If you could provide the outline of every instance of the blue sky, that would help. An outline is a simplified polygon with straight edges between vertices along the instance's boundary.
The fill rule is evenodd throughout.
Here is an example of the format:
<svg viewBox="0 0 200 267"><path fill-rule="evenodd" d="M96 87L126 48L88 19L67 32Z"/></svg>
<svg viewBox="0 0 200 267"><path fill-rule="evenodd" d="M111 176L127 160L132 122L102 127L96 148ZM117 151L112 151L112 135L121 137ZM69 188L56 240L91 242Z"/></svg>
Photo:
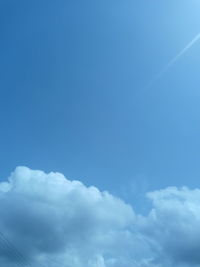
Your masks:
<svg viewBox="0 0 200 267"><path fill-rule="evenodd" d="M22 1L0 0L0 32L1 36L0 49L1 67L0 76L0 121L1 129L0 150L1 177L7 177L16 166L23 165L47 171L60 171L68 177L81 180L88 185L95 185L101 189L105 189L124 198L130 202L134 199L134 193L157 189L173 185L195 187L199 185L200 170L199 159L200 144L199 103L199 92L200 42L198 42L184 55L155 83L147 90L142 90L176 54L200 32L199 10L200 4L194 0L145 1L123 0L80 1L48 0Z"/></svg>
<svg viewBox="0 0 200 267"><path fill-rule="evenodd" d="M0 265L6 267L28 266L73 267L200 267L200 208L200 191L199 187L200 167L199 161L200 157L200 104L200 37L199 0L150 0L32 0L0 0L0 172ZM192 46L188 45L196 38Z"/></svg>

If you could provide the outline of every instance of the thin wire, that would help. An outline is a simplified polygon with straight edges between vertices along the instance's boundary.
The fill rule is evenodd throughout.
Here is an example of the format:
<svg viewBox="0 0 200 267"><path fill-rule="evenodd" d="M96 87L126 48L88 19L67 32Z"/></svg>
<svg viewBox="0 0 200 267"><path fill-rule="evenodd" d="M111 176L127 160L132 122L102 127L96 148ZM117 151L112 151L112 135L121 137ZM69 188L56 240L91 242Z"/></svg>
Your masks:
<svg viewBox="0 0 200 267"><path fill-rule="evenodd" d="M2 257L3 256L5 256L4 257L6 261L6 259L5 255L4 255L3 255L5 251L7 255L7 256L12 257L12 258L16 256L13 256L11 252L7 247L4 242L3 243L1 239L0 244L0 249L2 252ZM23 266L21 262L17 260L16 259L15 257L15 265L20 267Z"/></svg>
<svg viewBox="0 0 200 267"><path fill-rule="evenodd" d="M26 258L27 257L24 257L20 251L16 248L14 244L9 241L1 231L0 234L0 238L1 242L6 250L10 255L11 256L15 258L16 260L17 258L18 263L22 264L20 265L22 266L31 267L31 265Z"/></svg>
<svg viewBox="0 0 200 267"><path fill-rule="evenodd" d="M2 253L2 257L3 255L6 259L5 255L6 256L10 258L16 262L14 263L18 266L22 267L23 266L27 266L23 264L25 263L21 260L22 259L17 256L19 255L16 255L15 250L11 249L5 241L4 239L3 241L1 237L0 240L0 246ZM5 253L6 255L3 254Z"/></svg>
<svg viewBox="0 0 200 267"><path fill-rule="evenodd" d="M21 267L31 267L33 266L30 259L22 254L10 240L0 231L0 244L4 245L3 246L3 250L4 248L10 255L12 257L14 256L16 260L16 264ZM39 266L37 267L44 267L44 265L39 264ZM57 261L46 259L50 262L54 261L55 262Z"/></svg>

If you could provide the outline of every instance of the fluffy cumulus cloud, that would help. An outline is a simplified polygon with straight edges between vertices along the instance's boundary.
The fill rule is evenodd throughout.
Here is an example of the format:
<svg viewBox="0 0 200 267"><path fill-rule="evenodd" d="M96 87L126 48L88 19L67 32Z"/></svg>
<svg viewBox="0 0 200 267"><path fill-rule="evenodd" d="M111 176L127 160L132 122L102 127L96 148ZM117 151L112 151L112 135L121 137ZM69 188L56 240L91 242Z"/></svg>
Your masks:
<svg viewBox="0 0 200 267"><path fill-rule="evenodd" d="M0 266L9 267L25 266L50 267L137 267L169 267L178 266L195 267L200 265L200 190L190 190L186 188L169 188L162 190L148 193L147 197L152 201L152 208L146 216L136 214L131 206L107 192L101 192L95 187L87 187L79 181L71 181L67 179L60 173L46 173L24 167L18 167L11 175L7 181L0 183Z"/></svg>

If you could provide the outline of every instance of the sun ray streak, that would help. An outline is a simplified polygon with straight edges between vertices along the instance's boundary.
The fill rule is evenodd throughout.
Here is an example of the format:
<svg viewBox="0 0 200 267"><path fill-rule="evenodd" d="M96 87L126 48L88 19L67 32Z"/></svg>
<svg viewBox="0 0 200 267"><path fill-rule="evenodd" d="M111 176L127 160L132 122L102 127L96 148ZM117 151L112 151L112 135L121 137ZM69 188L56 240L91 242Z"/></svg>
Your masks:
<svg viewBox="0 0 200 267"><path fill-rule="evenodd" d="M200 33L198 33L192 40L170 61L169 62L166 66L162 69L161 70L148 84L146 87L146 89L148 89L152 87L168 70L176 63L179 59L180 58L197 42L199 41L200 37Z"/></svg>

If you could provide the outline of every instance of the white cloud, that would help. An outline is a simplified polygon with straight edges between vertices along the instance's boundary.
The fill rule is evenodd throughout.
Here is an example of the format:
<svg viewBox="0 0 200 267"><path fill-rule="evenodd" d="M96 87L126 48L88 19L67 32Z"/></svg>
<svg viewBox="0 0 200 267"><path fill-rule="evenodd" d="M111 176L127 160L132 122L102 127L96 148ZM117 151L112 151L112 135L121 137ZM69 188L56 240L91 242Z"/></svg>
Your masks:
<svg viewBox="0 0 200 267"><path fill-rule="evenodd" d="M62 174L56 173L45 174L43 171L34 171L24 167L18 167L9 179L7 183L0 183L0 215L1 219L0 226L1 231L31 260L40 260L44 262L48 259L53 258L63 262L63 266L92 266L101 267L105 266L105 257L109 259L117 257L119 252L122 256L126 253L126 249L122 248L121 241L131 243L128 227L134 223L135 215L131 207L119 199L106 192L100 192L96 187L86 187L80 182L67 180ZM48 261L48 266L61 266L55 262L49 263ZM9 261L10 254L5 255Z"/></svg>
<svg viewBox="0 0 200 267"><path fill-rule="evenodd" d="M25 266L24 261L30 261L32 266L65 267L160 267L187 266L197 266L200 262L200 190L190 190L186 188L170 188L149 193L146 195L152 202L152 208L147 216L143 216L135 214L132 207L107 192L101 192L95 187L87 187L78 181L71 181L67 179L60 173L51 173L47 174L41 171L36 171L23 167L18 167L11 175L7 182L0 182L0 230L24 256L16 253L0 234L0 265L6 267Z"/></svg>
<svg viewBox="0 0 200 267"><path fill-rule="evenodd" d="M161 253L158 257L166 258L167 261L171 261L176 266L180 263L182 267L184 263L189 265L187 266L200 265L200 191L199 189L191 190L185 187L178 189L175 187L171 187L164 190L148 193L147 196L153 201L153 208L149 213L148 217L144 218L143 223L140 224L140 231L156 242L158 247L160 247Z"/></svg>

